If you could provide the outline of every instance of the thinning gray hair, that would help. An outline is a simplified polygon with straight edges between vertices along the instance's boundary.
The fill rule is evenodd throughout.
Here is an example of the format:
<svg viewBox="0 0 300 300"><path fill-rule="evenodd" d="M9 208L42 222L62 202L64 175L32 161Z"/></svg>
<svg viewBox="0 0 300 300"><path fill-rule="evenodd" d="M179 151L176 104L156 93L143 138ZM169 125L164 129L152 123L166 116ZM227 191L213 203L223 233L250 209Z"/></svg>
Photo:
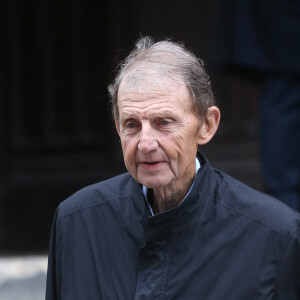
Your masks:
<svg viewBox="0 0 300 300"><path fill-rule="evenodd" d="M112 84L109 85L108 90L111 96L112 112L113 118L117 121L119 120L118 99L118 91L121 83L124 77L132 76L136 77L143 76L145 69L156 72L171 79L185 84L191 94L193 102L193 109L201 119L205 117L208 111L208 107L214 105L214 96L212 92L211 85L209 77L204 68L204 64L202 60L196 57L193 53L189 51L182 45L168 40L155 43L151 37L146 36L138 40L135 47L124 61L119 65L119 69L116 77Z"/></svg>

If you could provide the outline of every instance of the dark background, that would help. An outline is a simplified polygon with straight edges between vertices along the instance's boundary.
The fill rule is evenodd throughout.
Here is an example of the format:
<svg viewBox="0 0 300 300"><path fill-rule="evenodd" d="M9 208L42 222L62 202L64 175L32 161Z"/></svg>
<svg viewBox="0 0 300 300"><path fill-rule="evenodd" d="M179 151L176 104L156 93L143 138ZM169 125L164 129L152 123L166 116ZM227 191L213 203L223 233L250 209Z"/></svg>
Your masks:
<svg viewBox="0 0 300 300"><path fill-rule="evenodd" d="M140 35L151 35L156 40L167 38L182 42L198 56L208 62L216 15L218 1L173 1L125 1L119 0L85 1L81 0L65 1L26 1L8 0L1 3L0 77L1 86L0 93L0 254L47 252L52 219L55 209L60 202L80 188L125 171L120 145L111 119L107 85L113 80L115 67L128 53ZM258 156L257 135L257 97L259 90L257 86L238 75L234 77L214 71L208 65L207 70L211 76L213 87L222 115L219 131L211 143L202 149L213 165L255 188L262 189Z"/></svg>

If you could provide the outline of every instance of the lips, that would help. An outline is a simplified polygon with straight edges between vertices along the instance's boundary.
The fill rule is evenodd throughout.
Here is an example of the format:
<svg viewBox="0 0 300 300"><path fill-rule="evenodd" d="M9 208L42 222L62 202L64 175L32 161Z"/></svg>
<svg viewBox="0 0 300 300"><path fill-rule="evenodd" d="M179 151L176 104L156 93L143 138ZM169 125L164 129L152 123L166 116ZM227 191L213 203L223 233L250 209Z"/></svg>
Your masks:
<svg viewBox="0 0 300 300"><path fill-rule="evenodd" d="M159 168L163 163L162 161L143 161L145 162L140 162L140 165L144 168L148 170L155 170Z"/></svg>

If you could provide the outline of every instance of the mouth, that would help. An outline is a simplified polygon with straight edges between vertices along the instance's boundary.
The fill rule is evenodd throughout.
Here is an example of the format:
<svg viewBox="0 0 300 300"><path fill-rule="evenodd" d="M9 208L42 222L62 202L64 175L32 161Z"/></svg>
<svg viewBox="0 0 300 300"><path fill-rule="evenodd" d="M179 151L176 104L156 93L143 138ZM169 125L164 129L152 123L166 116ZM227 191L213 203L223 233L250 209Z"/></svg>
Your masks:
<svg viewBox="0 0 300 300"><path fill-rule="evenodd" d="M163 163L162 161L148 162L144 161L146 162L141 162L140 165L144 168L148 170L153 170L159 168Z"/></svg>

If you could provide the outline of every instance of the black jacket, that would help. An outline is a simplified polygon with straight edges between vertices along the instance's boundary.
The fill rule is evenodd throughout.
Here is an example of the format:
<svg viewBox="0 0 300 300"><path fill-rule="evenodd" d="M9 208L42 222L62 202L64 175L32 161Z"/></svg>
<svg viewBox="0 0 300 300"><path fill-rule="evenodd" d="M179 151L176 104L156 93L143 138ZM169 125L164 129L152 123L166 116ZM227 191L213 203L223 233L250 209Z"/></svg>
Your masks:
<svg viewBox="0 0 300 300"><path fill-rule="evenodd" d="M212 168L204 157L199 153L200 167L192 191L181 205L164 213L151 217L143 196L141 187L128 173L93 185L83 189L71 196L58 207L53 224L50 247L46 299L79 300L97 300L166 299L185 300L202 299L207 300L300 299L300 215L275 199L254 190L225 174Z"/></svg>

